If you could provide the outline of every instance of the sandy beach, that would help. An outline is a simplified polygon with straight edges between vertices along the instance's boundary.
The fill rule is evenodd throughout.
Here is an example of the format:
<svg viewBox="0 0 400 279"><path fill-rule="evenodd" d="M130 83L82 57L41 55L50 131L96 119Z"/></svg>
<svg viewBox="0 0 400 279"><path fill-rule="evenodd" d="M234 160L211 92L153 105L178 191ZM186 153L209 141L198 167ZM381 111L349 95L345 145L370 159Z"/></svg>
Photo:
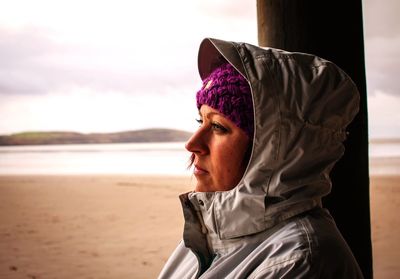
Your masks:
<svg viewBox="0 0 400 279"><path fill-rule="evenodd" d="M170 254L181 238L183 220L177 196L181 193L190 190L192 182L189 177L110 176L71 176L0 176L0 278L29 278L33 279L46 278L68 279L73 278L96 279L107 278L155 278ZM376 176L371 179L371 212L375 278L380 279L400 278L400 265L397 261L400 257L400 219L396 213L400 203L400 177Z"/></svg>

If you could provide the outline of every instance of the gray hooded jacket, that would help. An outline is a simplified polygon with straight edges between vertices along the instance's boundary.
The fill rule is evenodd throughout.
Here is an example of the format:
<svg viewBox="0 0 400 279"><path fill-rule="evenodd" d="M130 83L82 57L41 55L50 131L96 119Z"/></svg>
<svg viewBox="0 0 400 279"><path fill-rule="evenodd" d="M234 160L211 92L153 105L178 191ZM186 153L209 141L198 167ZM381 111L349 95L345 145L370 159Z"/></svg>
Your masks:
<svg viewBox="0 0 400 279"><path fill-rule="evenodd" d="M159 278L336 278L362 278L361 272L351 252L327 211L322 208L321 198L330 192L331 184L329 173L335 163L344 153L345 128L352 120L358 111L359 96L356 87L349 77L333 63L312 55L288 52L270 48L262 48L244 43L227 42L215 39L205 39L200 46L198 63L201 79L206 78L214 68L228 60L248 81L252 91L254 110L254 133L252 154L246 170L239 184L230 191L216 192L190 192L180 196L185 220L183 239L164 266Z"/></svg>

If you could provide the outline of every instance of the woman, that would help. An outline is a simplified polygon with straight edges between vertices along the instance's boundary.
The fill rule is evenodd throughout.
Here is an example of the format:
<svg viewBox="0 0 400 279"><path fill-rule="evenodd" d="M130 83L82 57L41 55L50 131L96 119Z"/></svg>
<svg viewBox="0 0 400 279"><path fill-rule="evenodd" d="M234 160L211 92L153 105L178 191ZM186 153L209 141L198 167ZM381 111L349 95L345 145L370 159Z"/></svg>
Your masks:
<svg viewBox="0 0 400 279"><path fill-rule="evenodd" d="M185 146L192 154L196 184L194 191L180 196L185 220L183 239L165 265L159 278L363 278L358 265L328 212L322 208L321 198L329 193L331 188L329 173L335 163L344 153L343 142L346 136L345 128L357 113L359 98L356 87L347 75L331 62L310 55L254 46L249 44L229 42L213 39L205 39L200 46L198 64L203 86L196 96L200 116L198 129Z"/></svg>

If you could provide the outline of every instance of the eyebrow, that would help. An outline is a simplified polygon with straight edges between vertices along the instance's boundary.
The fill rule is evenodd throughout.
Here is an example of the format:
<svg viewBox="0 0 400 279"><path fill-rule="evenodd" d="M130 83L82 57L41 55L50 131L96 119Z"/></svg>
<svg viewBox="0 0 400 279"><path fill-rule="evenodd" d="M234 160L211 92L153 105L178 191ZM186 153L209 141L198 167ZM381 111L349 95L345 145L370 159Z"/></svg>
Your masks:
<svg viewBox="0 0 400 279"><path fill-rule="evenodd" d="M210 112L206 113L205 117L208 119L210 119L210 116L215 115L224 116L220 113L216 112ZM204 116L200 113L200 112L199 110L199 116L202 117Z"/></svg>

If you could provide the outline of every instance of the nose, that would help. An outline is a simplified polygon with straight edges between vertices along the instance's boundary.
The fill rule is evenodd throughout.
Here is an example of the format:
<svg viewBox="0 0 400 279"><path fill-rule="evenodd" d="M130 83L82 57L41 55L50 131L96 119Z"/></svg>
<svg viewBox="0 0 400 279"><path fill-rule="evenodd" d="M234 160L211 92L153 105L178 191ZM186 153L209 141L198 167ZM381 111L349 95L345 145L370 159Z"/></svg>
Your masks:
<svg viewBox="0 0 400 279"><path fill-rule="evenodd" d="M190 138L187 142L186 141L185 147L188 151L195 154L202 155L206 154L208 151L207 141L206 137L206 131L200 127Z"/></svg>

